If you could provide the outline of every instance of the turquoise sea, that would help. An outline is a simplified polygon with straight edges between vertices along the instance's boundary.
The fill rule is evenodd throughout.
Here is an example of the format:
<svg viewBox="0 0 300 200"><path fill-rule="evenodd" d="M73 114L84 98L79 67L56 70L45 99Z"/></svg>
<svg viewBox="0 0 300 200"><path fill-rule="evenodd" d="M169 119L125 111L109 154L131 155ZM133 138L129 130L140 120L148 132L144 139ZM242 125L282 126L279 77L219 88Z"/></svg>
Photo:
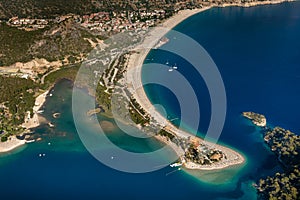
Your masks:
<svg viewBox="0 0 300 200"><path fill-rule="evenodd" d="M44 111L43 116L54 124L54 129L45 124L35 130L35 135L43 137L42 141L29 144L12 152L0 155L0 183L1 199L128 199L187 199L191 198L202 199L256 199L256 192L252 184L261 178L281 170L276 158L264 143L258 129L240 115L242 111L253 111L265 114L270 125L278 125L295 132L299 134L300 128L298 122L300 110L299 104L300 100L300 13L300 2L246 8L232 7L211 9L191 17L174 28L176 30L190 36L205 48L215 62L222 76L226 90L227 98L227 113L224 129L218 141L237 150L245 156L248 161L242 166L229 168L221 171L202 172L192 176L188 171L177 171L170 174L174 169L167 167L154 172L139 174L133 174L116 171L102 164L89 154L80 140L74 125L71 106L72 98L72 82L65 80L58 82L51 92L53 96L49 96L43 107ZM198 98L201 102L201 118L200 127L198 131L199 135L204 135L210 119L210 102L207 89L200 76L192 76L192 68L183 60L173 55L157 50L152 50L148 57L159 63L177 64L179 71L187 77L196 92ZM114 125L114 121L103 117L98 117L106 122L110 133L108 137L117 145L135 152L151 151L161 145L153 140L145 140L129 138ZM156 85L149 85L144 88L152 102L163 105L169 116L173 118L181 117L177 102L169 91ZM168 70L162 73L143 67L142 81L150 80L154 76L168 79ZM82 126L86 126L86 133L93 132L93 119L89 121L82 121ZM51 116L56 112L62 113L59 119L55 119ZM83 96L87 101L92 99L85 92L81 91ZM173 35L168 35L170 41L167 45L172 45ZM184 121L185 128L189 130L189 121ZM103 151L109 150L104 146ZM39 154L46 154L40 158Z"/></svg>

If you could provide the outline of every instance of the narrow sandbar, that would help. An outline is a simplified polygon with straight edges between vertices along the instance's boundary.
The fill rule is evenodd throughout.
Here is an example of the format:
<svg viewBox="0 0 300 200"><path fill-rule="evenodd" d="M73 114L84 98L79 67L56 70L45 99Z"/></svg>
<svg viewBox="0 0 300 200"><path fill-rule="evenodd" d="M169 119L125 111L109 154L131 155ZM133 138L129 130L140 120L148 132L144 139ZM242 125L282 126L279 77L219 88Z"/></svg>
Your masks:
<svg viewBox="0 0 300 200"><path fill-rule="evenodd" d="M126 80L128 89L136 100L141 106L155 121L160 123L160 126L179 137L186 138L195 137L195 136L185 131L181 130L177 128L170 122L163 117L154 107L149 100L145 93L141 79L141 70L145 59L149 52L167 32L175 26L182 21L195 14L206 10L212 7L204 7L206 8L191 10L185 10L181 11L177 14L164 22L159 26L151 30L147 35L143 42L135 48L135 53L131 54L127 67ZM245 160L241 154L226 147L211 143L203 140L199 138L200 142L204 143L209 146L220 150L226 155L226 159L224 159L219 162L208 165L200 165L195 163L189 162L183 163L183 166L189 169L213 170L217 169L221 169L229 166L236 165L243 163ZM174 150L180 158L184 155L184 151L170 141L163 138L164 137L157 136L157 140L158 139L170 145Z"/></svg>

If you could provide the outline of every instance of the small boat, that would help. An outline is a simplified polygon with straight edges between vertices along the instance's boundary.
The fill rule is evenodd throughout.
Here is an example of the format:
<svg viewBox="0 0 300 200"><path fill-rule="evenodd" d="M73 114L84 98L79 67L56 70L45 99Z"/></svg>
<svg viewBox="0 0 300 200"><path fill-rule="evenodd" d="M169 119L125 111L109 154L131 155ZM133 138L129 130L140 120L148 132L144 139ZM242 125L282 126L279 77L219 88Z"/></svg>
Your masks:
<svg viewBox="0 0 300 200"><path fill-rule="evenodd" d="M170 63L168 61L164 64L168 65Z"/></svg>
<svg viewBox="0 0 300 200"><path fill-rule="evenodd" d="M173 68L169 68L169 70L167 71L172 72L173 70Z"/></svg>
<svg viewBox="0 0 300 200"><path fill-rule="evenodd" d="M50 128L51 128L55 127L50 121L48 124Z"/></svg>
<svg viewBox="0 0 300 200"><path fill-rule="evenodd" d="M27 140L24 142L29 143L35 142L34 138L33 140Z"/></svg>
<svg viewBox="0 0 300 200"><path fill-rule="evenodd" d="M173 69L177 69L179 67L176 66L176 62L175 65L174 64Z"/></svg>
<svg viewBox="0 0 300 200"><path fill-rule="evenodd" d="M182 165L183 164L179 162L177 163L170 164L170 167L178 167Z"/></svg>
<svg viewBox="0 0 300 200"><path fill-rule="evenodd" d="M61 114L59 113L55 113L51 116L53 116L53 118L59 118Z"/></svg>

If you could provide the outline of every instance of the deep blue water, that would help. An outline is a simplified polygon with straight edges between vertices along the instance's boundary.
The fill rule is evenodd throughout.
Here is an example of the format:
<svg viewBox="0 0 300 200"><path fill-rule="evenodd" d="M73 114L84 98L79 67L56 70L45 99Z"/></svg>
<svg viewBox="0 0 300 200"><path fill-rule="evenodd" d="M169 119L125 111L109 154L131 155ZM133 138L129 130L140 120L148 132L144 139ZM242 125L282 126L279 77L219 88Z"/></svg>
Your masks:
<svg viewBox="0 0 300 200"><path fill-rule="evenodd" d="M182 171L165 176L174 169L167 167L155 172L143 174L132 174L120 172L103 165L90 155L82 144L77 134L73 121L71 110L71 100L72 86L69 81L60 81L51 92L53 96L48 98L44 108L44 116L54 124L56 128L52 129L46 125L37 129L35 134L40 134L44 139L40 142L35 142L8 154L0 155L0 177L1 199L87 199L115 199L119 198L128 199L151 199L155 198L182 199L194 198L201 199L255 199L256 193L251 184L260 178L269 175L280 169L275 157L264 144L258 129L240 116L240 112L250 110L265 114L270 124L279 125L299 134L300 128L297 122L299 118L300 108L298 104L300 100L300 62L299 58L300 54L300 2L249 8L215 8L196 15L179 24L175 29L192 37L204 47L216 63L223 78L227 96L227 115L224 129L219 141L236 149L245 155L247 162L244 166L232 168L216 172L203 172L196 175L202 177L200 181L187 173ZM152 51L148 57L161 62L177 63L179 71L188 77L201 101L201 118L199 134L204 134L209 122L210 104L207 89L200 76L191 76L191 67L182 60L165 52ZM172 119L181 115L173 95L165 89L157 86L148 86L146 90L153 103L159 103L163 105ZM140 143L135 140L123 139L118 144L138 151L151 149L155 145L150 141ZM167 74L162 74L143 68L143 79L151 79L151 75L167 78ZM117 137L123 137L122 133L116 128L111 139L118 143ZM52 117L53 112L62 112L61 116L58 120ZM39 157L39 153L45 153L46 157ZM170 41L168 45L172 45L172 35ZM189 123L185 121L187 129Z"/></svg>

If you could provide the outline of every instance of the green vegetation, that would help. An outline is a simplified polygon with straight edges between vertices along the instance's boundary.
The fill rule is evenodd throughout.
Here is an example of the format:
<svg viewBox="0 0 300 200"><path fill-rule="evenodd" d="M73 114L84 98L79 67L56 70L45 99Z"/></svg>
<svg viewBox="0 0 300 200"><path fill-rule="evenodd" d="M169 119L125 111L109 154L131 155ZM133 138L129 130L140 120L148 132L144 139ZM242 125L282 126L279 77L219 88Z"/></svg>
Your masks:
<svg viewBox="0 0 300 200"><path fill-rule="evenodd" d="M130 99L129 110L130 116L134 123L139 124L144 127L145 126L150 123L150 118L146 113L144 109L140 106L134 98L132 98Z"/></svg>
<svg viewBox="0 0 300 200"><path fill-rule="evenodd" d="M7 140L8 136L14 134L18 134L24 130L19 125L24 122L26 112L30 110L32 114L32 109L34 105L35 101L35 94L40 90L37 84L31 80L29 80L17 77L8 77L0 76L0 123L1 141L3 142Z"/></svg>
<svg viewBox="0 0 300 200"><path fill-rule="evenodd" d="M257 188L259 192L259 197L262 199L283 199L290 200L299 199L300 177L299 166L300 168L300 136L297 135L289 131L279 127L275 127L274 129L269 129L264 132L264 138L266 142L273 152L277 155L279 160L282 164L285 170L285 173L278 173L273 177L268 177L259 181Z"/></svg>
<svg viewBox="0 0 300 200"><path fill-rule="evenodd" d="M187 149L187 150L185 153L185 158L189 161L202 165L209 165L213 163L218 162L224 157L225 157L224 153L221 151L220 150L212 149L203 144L197 145L191 144Z"/></svg>
<svg viewBox="0 0 300 200"><path fill-rule="evenodd" d="M56 16L63 15L71 13L78 14L84 14L93 12L97 11L96 7L101 7L101 3L91 0L50 0L52 1L44 0L9 0L11 1L4 0L0 0L0 18L7 19L16 16L23 17L27 17L29 16L33 18L55 18Z"/></svg>
<svg viewBox="0 0 300 200"><path fill-rule="evenodd" d="M102 84L98 84L97 88L96 89L96 98L97 102L102 108L107 115L110 115L111 113L111 94L106 91L107 88L106 87L101 85Z"/></svg>
<svg viewBox="0 0 300 200"><path fill-rule="evenodd" d="M39 87L36 83L29 79L25 79L17 77L8 77L0 76L0 91L1 95L0 98L0 102L3 103L4 101L4 106L8 108L9 113L1 113L3 116L3 121L9 121L10 119L13 124L21 124L24 120L25 114L27 111L31 111L34 105L35 99L34 94L39 91ZM11 114L11 116L8 115Z"/></svg>
<svg viewBox="0 0 300 200"><path fill-rule="evenodd" d="M28 51L31 45L41 36L43 32L42 30L32 31L19 30L19 29L12 27L9 26L4 23L0 23L0 47L1 45L0 52L0 66L7 66L15 63L16 62L25 62L29 61L33 59L33 55L29 54Z"/></svg>
<svg viewBox="0 0 300 200"><path fill-rule="evenodd" d="M87 30L75 22L74 18L71 18L57 24L51 24L46 29L31 31L19 30L18 28L9 26L4 23L0 23L0 43L1 47L0 52L0 66L8 66L17 62L27 62L35 58L44 58L49 61L64 60L65 57L69 57L69 62L74 63L76 61L80 61L82 57L84 57L93 49L90 43L85 38L91 39L93 42L97 38L102 39L102 37L93 35Z"/></svg>
<svg viewBox="0 0 300 200"><path fill-rule="evenodd" d="M263 199L278 200L276 199L294 200L299 199L300 177L300 170L295 168L293 171L285 173L279 174L281 173L275 173L277 174L273 177L267 177L266 179L262 179L259 181L258 188L260 194L260 198Z"/></svg>
<svg viewBox="0 0 300 200"><path fill-rule="evenodd" d="M95 12L104 11L114 12L123 11L136 11L139 9L146 8L147 10L162 9L166 10L166 15L169 16L173 14L175 9L194 8L201 6L201 2L193 2L189 0L169 0L165 1L149 0L128 1L116 0L105 1L87 0L44 0L0 0L0 19L7 19L16 16L22 17L41 18L54 18L61 15L65 15L71 13L83 15Z"/></svg>
<svg viewBox="0 0 300 200"><path fill-rule="evenodd" d="M1 137L1 142L5 142L9 139L8 138L6 135Z"/></svg>
<svg viewBox="0 0 300 200"><path fill-rule="evenodd" d="M174 135L163 129L162 129L157 133L160 135L166 137L171 140L172 140L176 137Z"/></svg>
<svg viewBox="0 0 300 200"><path fill-rule="evenodd" d="M129 54L123 54L119 57L117 67L118 67L118 71L113 81L114 85L116 85L119 80L124 77L125 69L126 69L125 67L125 63L127 60L127 56L129 56ZM112 82L112 80L109 81Z"/></svg>
<svg viewBox="0 0 300 200"><path fill-rule="evenodd" d="M41 88L46 90L59 80L64 78L67 79L74 80L80 65L79 64L75 66L69 66L53 72L47 75L44 80L45 83L42 85L37 83L30 79L26 79L15 76L5 77L7 76L0 76L0 123L1 141L6 141L7 137L14 134L19 134L25 130L19 126L24 122L26 112L29 111L33 113L32 109L34 105L36 96L41 93Z"/></svg>
<svg viewBox="0 0 300 200"><path fill-rule="evenodd" d="M80 64L76 64L75 66L68 66L61 69L57 71L55 71L47 75L44 80L44 85L42 85L43 89L47 89L53 84L62 79L66 79L74 81L76 77L78 71L80 67Z"/></svg>
<svg viewBox="0 0 300 200"><path fill-rule="evenodd" d="M79 59L80 55L84 56L92 50L91 44L83 38L90 38L92 40L98 36L94 36L85 29L75 22L74 18L71 18L57 24L53 24L49 30L46 30L42 36L37 39L39 40L32 44L30 48L30 54L34 56L34 57L43 58L47 59L48 61L63 60L65 56L70 56L70 61L74 63L75 61ZM51 33L55 32L55 34Z"/></svg>
<svg viewBox="0 0 300 200"><path fill-rule="evenodd" d="M258 126L265 126L266 124L266 119L264 115L252 112L243 112L242 115L247 118L251 120L252 122L253 123Z"/></svg>
<svg viewBox="0 0 300 200"><path fill-rule="evenodd" d="M280 159L281 163L287 168L299 168L300 166L300 136L297 135L288 130L286 130L280 127L276 127L273 129L269 130L265 132L264 138L271 150L277 154Z"/></svg>

